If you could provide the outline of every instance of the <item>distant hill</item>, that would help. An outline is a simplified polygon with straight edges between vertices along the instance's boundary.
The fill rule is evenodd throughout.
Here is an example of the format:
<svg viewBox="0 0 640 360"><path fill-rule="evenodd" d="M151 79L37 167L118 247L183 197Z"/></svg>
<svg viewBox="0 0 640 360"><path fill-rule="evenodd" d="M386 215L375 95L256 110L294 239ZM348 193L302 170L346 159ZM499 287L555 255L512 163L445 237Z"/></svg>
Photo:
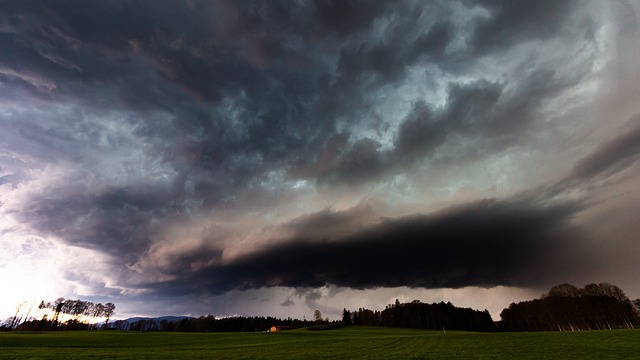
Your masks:
<svg viewBox="0 0 640 360"><path fill-rule="evenodd" d="M141 321L147 321L149 320L161 322L159 321L177 321L185 319L192 319L195 317L183 316L164 316L160 317L135 317L129 318L122 320L116 320L125 322L130 323Z"/></svg>
<svg viewBox="0 0 640 360"><path fill-rule="evenodd" d="M134 317L121 320L113 321L109 326L110 329L125 330L132 330L151 331L163 328L163 324L172 323L176 323L185 320L193 320L195 317L183 316L163 316L161 317Z"/></svg>

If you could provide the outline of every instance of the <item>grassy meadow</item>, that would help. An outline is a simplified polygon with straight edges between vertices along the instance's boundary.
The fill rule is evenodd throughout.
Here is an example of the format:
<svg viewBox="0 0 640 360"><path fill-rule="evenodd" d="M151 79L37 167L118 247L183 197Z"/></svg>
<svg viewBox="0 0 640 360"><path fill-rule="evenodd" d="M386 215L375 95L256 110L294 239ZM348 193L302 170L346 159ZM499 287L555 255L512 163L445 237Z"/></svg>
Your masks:
<svg viewBox="0 0 640 360"><path fill-rule="evenodd" d="M355 326L325 331L292 330L275 333L201 333L88 331L66 332L14 332L0 333L0 359L263 359L274 358L297 359L332 359L339 358L362 359L596 359L640 359L640 330L587 331L581 332L495 333L445 332Z"/></svg>

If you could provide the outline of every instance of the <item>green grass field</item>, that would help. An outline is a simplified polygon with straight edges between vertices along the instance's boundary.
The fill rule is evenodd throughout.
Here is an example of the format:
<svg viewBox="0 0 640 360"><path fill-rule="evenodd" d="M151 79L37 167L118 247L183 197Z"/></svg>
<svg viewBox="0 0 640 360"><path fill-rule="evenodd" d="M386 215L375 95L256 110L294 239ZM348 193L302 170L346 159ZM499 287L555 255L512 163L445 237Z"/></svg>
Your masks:
<svg viewBox="0 0 640 360"><path fill-rule="evenodd" d="M303 329L273 333L193 333L85 331L71 332L18 332L0 333L0 359L266 359L270 358L299 359L333 359L338 358L361 359L595 359L640 359L640 330L592 331L588 332L500 333L439 332L418 330L360 327L350 327L328 331L310 331Z"/></svg>

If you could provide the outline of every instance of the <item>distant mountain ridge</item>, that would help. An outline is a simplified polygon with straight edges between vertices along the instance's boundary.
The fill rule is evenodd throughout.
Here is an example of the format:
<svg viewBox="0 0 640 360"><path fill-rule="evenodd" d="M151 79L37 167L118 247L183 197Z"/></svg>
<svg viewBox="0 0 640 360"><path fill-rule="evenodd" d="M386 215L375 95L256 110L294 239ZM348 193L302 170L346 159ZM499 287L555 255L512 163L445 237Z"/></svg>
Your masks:
<svg viewBox="0 0 640 360"><path fill-rule="evenodd" d="M186 316L164 316L160 317L134 317L116 321L120 321L128 323L132 323L140 321L150 321L148 320L160 322L163 321L177 321L185 319L194 319L194 317Z"/></svg>
<svg viewBox="0 0 640 360"><path fill-rule="evenodd" d="M194 317L184 316L164 316L160 317L134 317L121 320L117 320L109 323L109 328L117 330L128 330L151 331L162 329L168 323L172 324L181 322L185 320L189 321L195 319Z"/></svg>

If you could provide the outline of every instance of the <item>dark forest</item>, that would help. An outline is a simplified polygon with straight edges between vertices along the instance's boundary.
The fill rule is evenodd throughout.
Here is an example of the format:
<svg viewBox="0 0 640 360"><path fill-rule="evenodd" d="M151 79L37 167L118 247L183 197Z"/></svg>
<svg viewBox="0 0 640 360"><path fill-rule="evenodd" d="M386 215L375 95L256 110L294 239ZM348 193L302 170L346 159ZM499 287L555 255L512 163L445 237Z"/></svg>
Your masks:
<svg viewBox="0 0 640 360"><path fill-rule="evenodd" d="M212 315L197 317L174 317L119 320L109 323L109 318L115 313L115 305L110 303L103 305L80 300L67 300L60 298L53 302L41 302L37 310L49 310L40 319L30 316L8 318L0 328L5 331L72 330L104 329L128 331L228 332L243 332L293 329L306 327L312 330L326 330L343 326L357 325L423 329L444 331L451 330L484 332L507 331L576 331L585 330L632 329L640 324L640 299L631 301L619 287L608 283L586 284L582 289L570 284L557 285L537 299L512 304L500 313L501 321L494 322L487 310L481 311L468 308L459 308L448 302L427 304L417 300L402 304L398 300L381 311L362 308L352 311L344 309L341 321L325 320L317 309L312 321L288 318L284 319L272 317L216 317ZM106 316L106 321L97 325L94 319ZM65 314L68 321L59 321L60 314Z"/></svg>

